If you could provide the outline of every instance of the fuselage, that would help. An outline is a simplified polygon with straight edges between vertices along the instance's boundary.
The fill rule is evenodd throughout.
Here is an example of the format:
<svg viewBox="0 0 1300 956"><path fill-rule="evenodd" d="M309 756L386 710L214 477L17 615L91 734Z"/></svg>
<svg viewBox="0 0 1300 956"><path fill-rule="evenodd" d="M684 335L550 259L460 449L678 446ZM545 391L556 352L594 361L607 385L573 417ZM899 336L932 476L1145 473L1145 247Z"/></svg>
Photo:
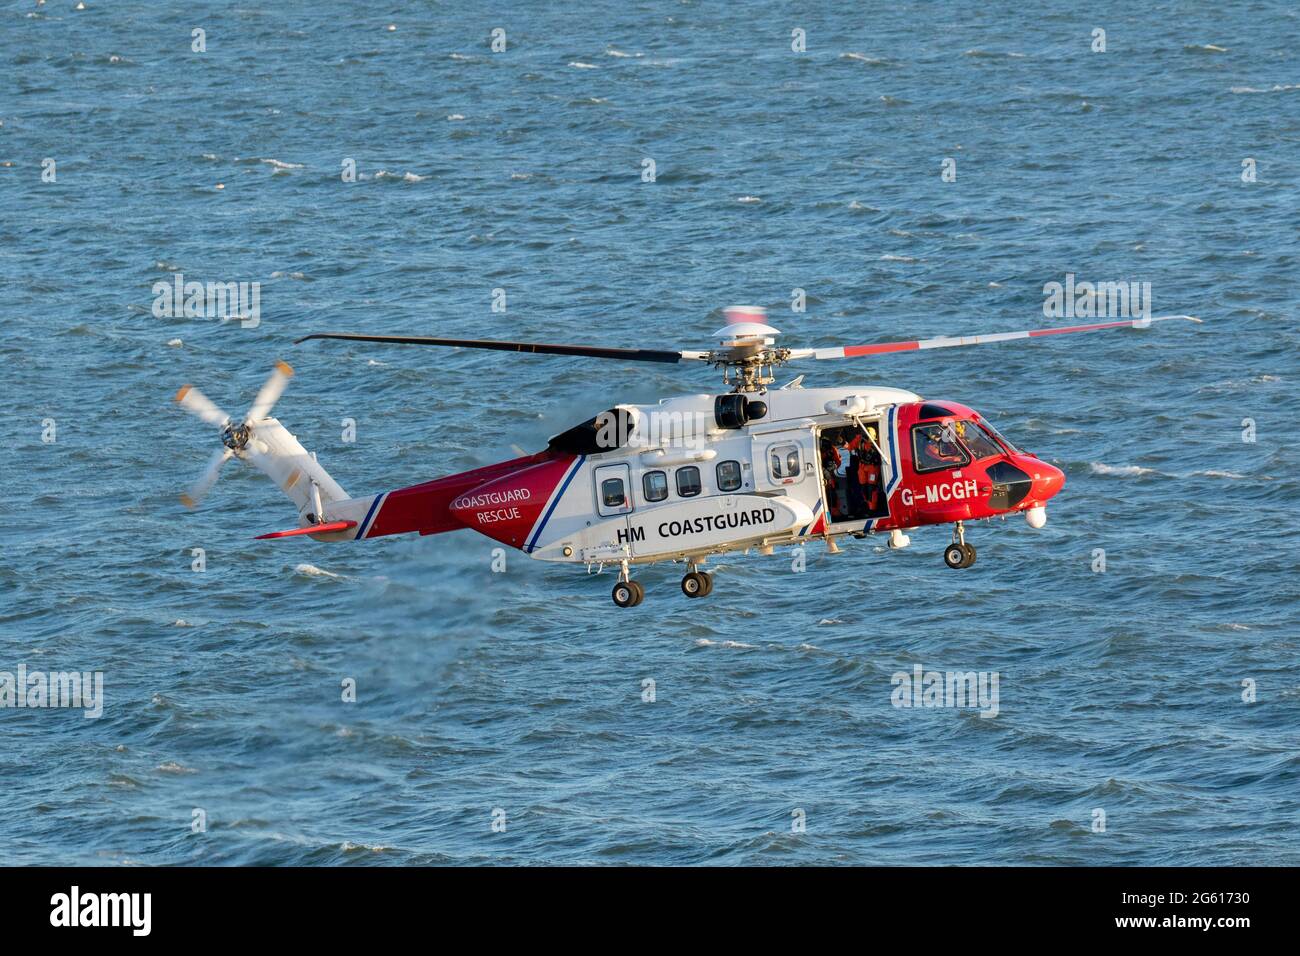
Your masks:
<svg viewBox="0 0 1300 956"><path fill-rule="evenodd" d="M1015 448L973 410L959 403L926 401L914 393L889 387L783 388L743 398L703 394L666 399L654 405L621 405L552 439L547 451L497 467L501 472L453 497L446 509L457 522L541 560L595 564L705 558L712 554L797 543L813 538L855 535L983 518L1040 508L1064 484L1061 471ZM854 491L872 503L851 508Z"/></svg>

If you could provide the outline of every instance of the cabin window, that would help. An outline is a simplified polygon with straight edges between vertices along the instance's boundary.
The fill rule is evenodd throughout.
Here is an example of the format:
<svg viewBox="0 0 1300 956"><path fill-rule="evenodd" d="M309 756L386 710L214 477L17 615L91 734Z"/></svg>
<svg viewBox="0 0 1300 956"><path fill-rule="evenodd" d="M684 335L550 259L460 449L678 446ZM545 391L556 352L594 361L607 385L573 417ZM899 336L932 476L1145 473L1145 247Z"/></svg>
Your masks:
<svg viewBox="0 0 1300 956"><path fill-rule="evenodd" d="M970 463L970 459L965 451L956 440L956 430L953 423L933 423L914 426L912 430L915 470L919 472L958 468Z"/></svg>
<svg viewBox="0 0 1300 956"><path fill-rule="evenodd" d="M773 445L769 453L769 461L773 480L779 482L787 482L800 478L802 471L802 467L800 451L798 445L792 444Z"/></svg>
<svg viewBox="0 0 1300 956"><path fill-rule="evenodd" d="M662 471L649 471L643 477L643 491L646 502L656 502L664 500L668 497L668 483L666 473Z"/></svg>
<svg viewBox="0 0 1300 956"><path fill-rule="evenodd" d="M716 472L718 487L720 491L727 492L738 490L742 485L741 467L739 462L734 460L722 461L717 465Z"/></svg>
<svg viewBox="0 0 1300 956"><path fill-rule="evenodd" d="M607 478L601 482L601 496L604 506L610 508L620 508L626 506L627 502L623 478Z"/></svg>
<svg viewBox="0 0 1300 956"><path fill-rule="evenodd" d="M702 489L701 477L699 468L695 466L687 466L678 469L675 476L676 480L677 492L680 497L691 497L699 495Z"/></svg>
<svg viewBox="0 0 1300 956"><path fill-rule="evenodd" d="M969 421L961 421L954 424L954 430L976 460L980 460L1003 454L1002 450L976 423Z"/></svg>

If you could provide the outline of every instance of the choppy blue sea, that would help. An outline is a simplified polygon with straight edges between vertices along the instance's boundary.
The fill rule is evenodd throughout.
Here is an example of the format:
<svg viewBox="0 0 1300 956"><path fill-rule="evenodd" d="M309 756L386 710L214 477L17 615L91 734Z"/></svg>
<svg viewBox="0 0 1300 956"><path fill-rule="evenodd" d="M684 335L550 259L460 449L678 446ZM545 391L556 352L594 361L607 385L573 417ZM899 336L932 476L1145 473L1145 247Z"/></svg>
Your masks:
<svg viewBox="0 0 1300 956"><path fill-rule="evenodd" d="M0 863L243 864L1300 864L1300 662L1296 322L1300 249L1300 10L1292 3L821 4L666 2L555 4L181 3L3 0L0 9L0 380L4 443L0 564L0 671L102 671L103 717L67 710L0 708ZM1068 476L1041 532L1018 520L973 527L979 563L956 573L940 561L946 529L919 530L899 553L870 538L832 556L814 547L800 575L787 554L721 560L711 598L687 602L670 565L642 572L646 603L619 612L604 577L509 556L505 573L492 572L492 542L471 532L340 545L252 538L296 523L294 509L266 479L236 461L196 512L176 501L217 447L215 436L170 403L183 382L242 412L277 358L298 372L275 412L353 496L397 487L510 457L611 404L717 389L709 369L336 343L290 344L308 331L378 332L706 349L728 303L765 304L786 345L837 345L1045 326L1043 285L1078 280L1150 282L1155 313L1191 313L1205 322L788 368L817 385L888 384L970 404ZM998 672L1000 713L893 707L891 675L914 668ZM261 283L261 323L154 317L154 283L186 279Z"/></svg>

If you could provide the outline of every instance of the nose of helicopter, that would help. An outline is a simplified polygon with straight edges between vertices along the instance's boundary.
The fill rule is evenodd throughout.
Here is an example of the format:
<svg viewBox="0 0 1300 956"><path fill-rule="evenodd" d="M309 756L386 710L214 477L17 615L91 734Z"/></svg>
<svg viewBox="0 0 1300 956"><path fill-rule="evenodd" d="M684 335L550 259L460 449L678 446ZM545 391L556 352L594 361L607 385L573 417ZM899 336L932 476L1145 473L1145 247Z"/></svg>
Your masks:
<svg viewBox="0 0 1300 956"><path fill-rule="evenodd" d="M1061 490L1065 482L1065 475L1059 468L1034 458L1031 472L1034 476L1033 489L1033 497L1041 502L1045 502Z"/></svg>

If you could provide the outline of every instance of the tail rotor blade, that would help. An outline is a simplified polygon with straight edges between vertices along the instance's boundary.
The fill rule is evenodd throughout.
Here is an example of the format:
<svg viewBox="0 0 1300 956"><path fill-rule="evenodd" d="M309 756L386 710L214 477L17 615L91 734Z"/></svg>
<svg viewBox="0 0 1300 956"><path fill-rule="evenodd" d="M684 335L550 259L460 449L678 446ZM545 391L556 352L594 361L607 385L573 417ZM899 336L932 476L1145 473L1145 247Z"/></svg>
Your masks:
<svg viewBox="0 0 1300 956"><path fill-rule="evenodd" d="M271 410L287 386L290 377L294 374L292 369L286 362L278 361L271 375L264 384L258 394L246 417L245 422L256 422L268 417Z"/></svg>
<svg viewBox="0 0 1300 956"><path fill-rule="evenodd" d="M234 449L224 448L213 456L204 472L188 492L181 495L180 499L186 507L193 508L197 506L214 485L225 462L235 455Z"/></svg>
<svg viewBox="0 0 1300 956"><path fill-rule="evenodd" d="M210 425L222 427L230 421L229 416L202 393L197 389L189 385L185 385L176 393L175 400L181 407Z"/></svg>

